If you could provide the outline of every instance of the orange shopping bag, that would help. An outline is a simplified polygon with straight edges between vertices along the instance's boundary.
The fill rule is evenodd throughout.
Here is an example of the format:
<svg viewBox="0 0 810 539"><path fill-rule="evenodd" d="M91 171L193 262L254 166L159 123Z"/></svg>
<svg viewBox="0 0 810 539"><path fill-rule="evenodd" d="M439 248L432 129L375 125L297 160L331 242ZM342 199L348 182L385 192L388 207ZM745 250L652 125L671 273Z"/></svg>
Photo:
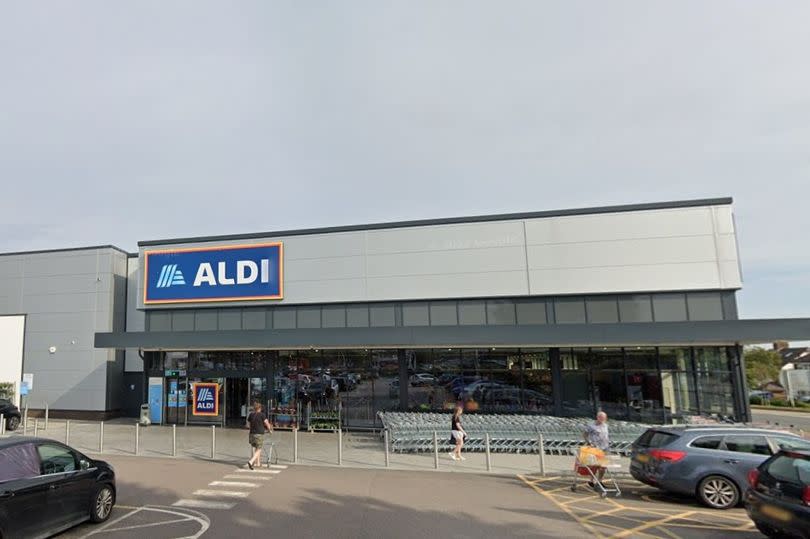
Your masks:
<svg viewBox="0 0 810 539"><path fill-rule="evenodd" d="M579 449L578 458L578 464L583 466L596 467L606 467L608 464L608 459L604 451L595 447L589 446L583 446Z"/></svg>

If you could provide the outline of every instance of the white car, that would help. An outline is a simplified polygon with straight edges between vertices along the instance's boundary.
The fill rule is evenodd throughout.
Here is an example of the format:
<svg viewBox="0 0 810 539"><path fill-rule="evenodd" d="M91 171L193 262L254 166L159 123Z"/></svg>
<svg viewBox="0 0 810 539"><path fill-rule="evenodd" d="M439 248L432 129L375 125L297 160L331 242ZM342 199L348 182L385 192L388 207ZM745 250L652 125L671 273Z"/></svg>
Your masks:
<svg viewBox="0 0 810 539"><path fill-rule="evenodd" d="M435 385L437 380L436 377L430 374L426 373L420 373L410 376L410 386L416 386Z"/></svg>

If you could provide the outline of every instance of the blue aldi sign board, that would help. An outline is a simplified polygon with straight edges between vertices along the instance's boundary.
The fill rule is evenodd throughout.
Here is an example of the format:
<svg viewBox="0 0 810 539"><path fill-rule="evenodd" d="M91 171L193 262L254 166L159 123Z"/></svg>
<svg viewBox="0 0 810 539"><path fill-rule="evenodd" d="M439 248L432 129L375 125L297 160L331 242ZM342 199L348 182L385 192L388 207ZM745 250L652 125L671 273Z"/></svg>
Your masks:
<svg viewBox="0 0 810 539"><path fill-rule="evenodd" d="M195 416L215 416L219 415L219 383L193 383L192 388L193 403L192 414Z"/></svg>
<svg viewBox="0 0 810 539"><path fill-rule="evenodd" d="M180 249L144 251L144 305L159 304L283 299L283 243L267 243Z"/></svg>

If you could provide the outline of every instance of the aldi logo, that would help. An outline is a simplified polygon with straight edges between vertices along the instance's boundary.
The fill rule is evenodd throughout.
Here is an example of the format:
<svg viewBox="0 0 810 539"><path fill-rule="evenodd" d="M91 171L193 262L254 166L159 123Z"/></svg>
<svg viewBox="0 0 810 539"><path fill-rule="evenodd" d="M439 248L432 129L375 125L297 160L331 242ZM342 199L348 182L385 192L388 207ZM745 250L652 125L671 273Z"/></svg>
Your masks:
<svg viewBox="0 0 810 539"><path fill-rule="evenodd" d="M283 244L276 242L263 244L247 244L148 251L143 252L144 305L182 303L244 301L255 300L279 300L283 298Z"/></svg>
<svg viewBox="0 0 810 539"><path fill-rule="evenodd" d="M193 403L192 414L195 416L219 416L219 383L193 383L192 388Z"/></svg>

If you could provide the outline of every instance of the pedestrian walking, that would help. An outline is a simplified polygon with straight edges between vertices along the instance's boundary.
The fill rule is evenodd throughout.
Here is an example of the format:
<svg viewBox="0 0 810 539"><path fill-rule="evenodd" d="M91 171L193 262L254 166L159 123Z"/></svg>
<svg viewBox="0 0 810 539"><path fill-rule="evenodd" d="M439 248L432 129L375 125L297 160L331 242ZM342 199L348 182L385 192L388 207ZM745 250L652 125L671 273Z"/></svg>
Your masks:
<svg viewBox="0 0 810 539"><path fill-rule="evenodd" d="M607 454L610 446L609 438L609 434L607 422L608 418L606 412L600 411L597 415L595 421L587 426L584 431L584 438L587 444L600 450ZM600 467L596 473L597 479L601 482L605 473L605 467ZM594 486L591 481L590 486Z"/></svg>
<svg viewBox="0 0 810 539"><path fill-rule="evenodd" d="M451 429L451 439L455 444L454 450L449 453L450 457L455 461L462 460L466 460L461 454L461 450L463 446L464 440L466 437L466 433L463 428L461 421L461 416L463 412L463 408L461 405L457 405L452 416Z"/></svg>
<svg viewBox="0 0 810 539"><path fill-rule="evenodd" d="M260 466L265 434L268 430L271 434L273 430L268 419L262 411L262 406L260 402L256 401L253 406L253 410L247 417L246 427L249 428L249 443L253 450L253 455L247 463L248 467L252 470L256 466Z"/></svg>

